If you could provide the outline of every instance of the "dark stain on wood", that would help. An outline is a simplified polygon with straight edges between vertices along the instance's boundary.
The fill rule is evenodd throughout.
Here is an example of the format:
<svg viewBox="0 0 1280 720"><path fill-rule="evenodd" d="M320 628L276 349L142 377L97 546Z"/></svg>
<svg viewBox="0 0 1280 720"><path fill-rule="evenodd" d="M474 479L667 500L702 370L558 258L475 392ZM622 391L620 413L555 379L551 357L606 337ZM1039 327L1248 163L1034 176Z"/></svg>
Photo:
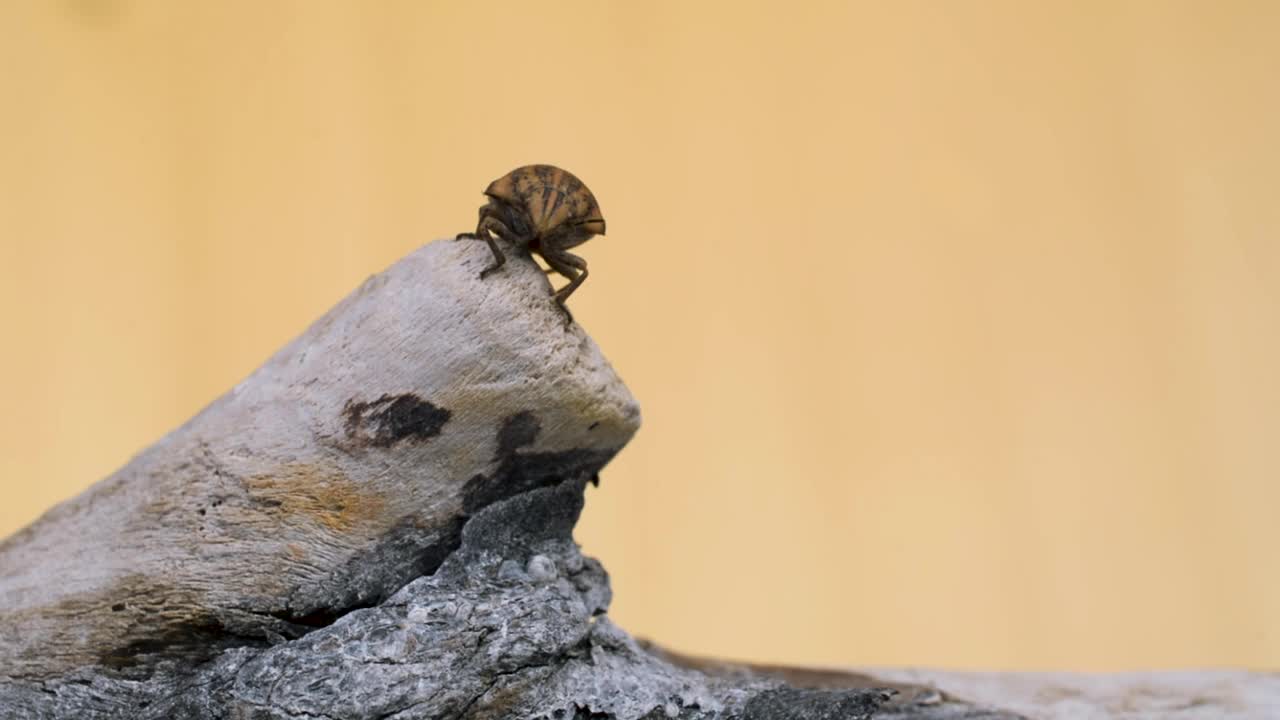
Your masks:
<svg viewBox="0 0 1280 720"><path fill-rule="evenodd" d="M423 441L439 435L443 427L451 417L451 411L437 406L412 393L394 395L385 394L375 400L368 402L348 401L343 411L347 437L362 444L386 449L406 439Z"/></svg>
<svg viewBox="0 0 1280 720"><path fill-rule="evenodd" d="M540 422L534 414L527 411L508 416L497 433L496 468L490 475L478 474L469 479L463 489L463 511L469 515L494 502L535 488L555 485L569 478L594 476L616 454L616 450L576 449L546 452L529 451L525 449L536 440L541 430Z"/></svg>
<svg viewBox="0 0 1280 720"><path fill-rule="evenodd" d="M541 430L540 423L532 412L524 411L508 417L504 421L497 434L497 457L501 459L515 453L518 449L533 444Z"/></svg>
<svg viewBox="0 0 1280 720"><path fill-rule="evenodd" d="M186 622L168 625L159 633L137 637L102 653L99 658L100 664L108 668L119 670L138 666L146 662L148 656L162 655L168 659L181 658L200 663L210 658L225 646L227 639L224 627L213 617L205 615Z"/></svg>
<svg viewBox="0 0 1280 720"><path fill-rule="evenodd" d="M229 647L266 646L268 642L266 633L206 606L204 597L196 590L163 583L142 575L130 575L97 596L71 599L53 609L66 622L93 616L109 605L111 612L105 617L93 618L92 641L85 644L86 649L97 648L95 661L104 667L135 679L146 679L158 660L198 663L208 660ZM271 621L273 631L288 632ZM289 633L295 637L303 633Z"/></svg>
<svg viewBox="0 0 1280 720"><path fill-rule="evenodd" d="M297 588L290 596L284 608L270 613L273 617L296 626L311 628L325 627L352 611L380 604L414 578L432 575L460 544L464 517L447 518L435 527L425 525L422 518L411 515L400 519L376 544L358 553L323 581L324 587L306 586Z"/></svg>

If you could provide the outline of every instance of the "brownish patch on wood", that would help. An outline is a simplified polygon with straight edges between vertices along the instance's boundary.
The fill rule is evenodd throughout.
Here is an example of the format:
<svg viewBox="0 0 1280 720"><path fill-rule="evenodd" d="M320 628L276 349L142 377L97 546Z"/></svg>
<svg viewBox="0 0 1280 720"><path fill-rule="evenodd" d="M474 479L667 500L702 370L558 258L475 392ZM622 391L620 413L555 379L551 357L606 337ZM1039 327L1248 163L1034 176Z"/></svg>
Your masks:
<svg viewBox="0 0 1280 720"><path fill-rule="evenodd" d="M300 519L309 519L336 533L344 533L359 525L381 525L385 518L386 499L334 469L316 464L297 463L283 466L271 473L247 478L244 483L250 499L264 513L278 517L283 522L295 522Z"/></svg>
<svg viewBox="0 0 1280 720"><path fill-rule="evenodd" d="M204 599L199 591L162 582L141 573L120 577L102 590L67 597L43 606L5 613L0 618L0 632L15 641L16 654L6 659L12 667L5 668L12 676L49 676L78 665L98 664L115 669L135 667L154 657L181 658L195 662L204 660L230 644L248 644L255 641L228 635L212 610L204 606ZM54 627L80 627L81 633L72 634L53 632Z"/></svg>

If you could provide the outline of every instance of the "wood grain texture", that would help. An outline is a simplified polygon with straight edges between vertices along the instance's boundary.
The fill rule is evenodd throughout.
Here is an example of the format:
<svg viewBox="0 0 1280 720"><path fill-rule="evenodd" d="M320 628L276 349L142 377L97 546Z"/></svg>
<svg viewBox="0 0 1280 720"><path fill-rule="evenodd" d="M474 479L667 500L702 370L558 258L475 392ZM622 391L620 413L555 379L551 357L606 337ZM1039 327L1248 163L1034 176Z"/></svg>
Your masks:
<svg viewBox="0 0 1280 720"><path fill-rule="evenodd" d="M427 245L369 280L232 390L113 474L0 544L0 673L44 678L85 664L129 668L166 659L204 659L225 646L299 636L352 608L374 605L410 580L433 570L457 544L462 521L481 507L513 493L570 476L591 477L639 427L638 406L593 343L552 305L546 280L531 262L515 262L483 283L477 276L489 256L483 244L442 241Z"/></svg>

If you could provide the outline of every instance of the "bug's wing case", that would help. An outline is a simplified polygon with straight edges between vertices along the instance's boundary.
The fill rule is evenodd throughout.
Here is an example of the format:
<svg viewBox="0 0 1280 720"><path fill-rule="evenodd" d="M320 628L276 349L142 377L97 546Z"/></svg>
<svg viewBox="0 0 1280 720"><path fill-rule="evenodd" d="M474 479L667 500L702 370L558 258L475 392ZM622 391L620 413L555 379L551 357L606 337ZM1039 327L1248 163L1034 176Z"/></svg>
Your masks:
<svg viewBox="0 0 1280 720"><path fill-rule="evenodd" d="M594 196L584 183L570 172L551 165L523 165L489 184L485 194L524 211L536 234L547 235L566 224L582 227L590 234L604 234L604 221Z"/></svg>

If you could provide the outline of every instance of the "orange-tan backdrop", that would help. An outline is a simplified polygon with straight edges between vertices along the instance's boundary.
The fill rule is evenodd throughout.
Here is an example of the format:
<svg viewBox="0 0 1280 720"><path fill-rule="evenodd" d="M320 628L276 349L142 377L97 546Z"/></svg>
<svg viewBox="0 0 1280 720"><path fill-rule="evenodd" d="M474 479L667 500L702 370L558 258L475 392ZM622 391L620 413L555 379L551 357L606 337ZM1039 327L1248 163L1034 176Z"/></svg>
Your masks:
<svg viewBox="0 0 1280 720"><path fill-rule="evenodd" d="M506 3L53 0L0 3L0 527L5 535L109 472L231 386L362 280L424 242L470 228L485 184L519 164L550 161L578 173L599 196L611 234L582 248L593 274L572 305L643 403L646 425L590 494L578 539L613 571L616 619L631 630L689 652L797 663L1101 669L1219 665L1280 666L1280 2Z"/></svg>

